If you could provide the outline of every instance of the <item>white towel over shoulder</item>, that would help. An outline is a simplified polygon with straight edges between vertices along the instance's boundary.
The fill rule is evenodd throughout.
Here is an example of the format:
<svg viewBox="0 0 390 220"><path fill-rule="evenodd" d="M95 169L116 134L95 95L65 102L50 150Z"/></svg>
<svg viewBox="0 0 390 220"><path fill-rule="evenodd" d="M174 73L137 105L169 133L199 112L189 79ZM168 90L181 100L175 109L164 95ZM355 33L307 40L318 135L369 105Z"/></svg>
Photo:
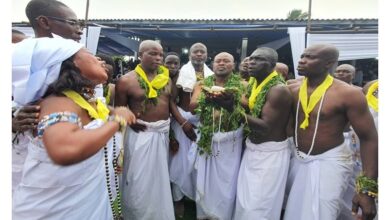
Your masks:
<svg viewBox="0 0 390 220"><path fill-rule="evenodd" d="M192 92L195 85L197 81L196 76L195 70L190 60L189 62L182 67L179 73L178 79L176 84L178 88L183 88L183 91L188 92ZM204 64L204 77L206 78L214 74L207 66L208 65Z"/></svg>

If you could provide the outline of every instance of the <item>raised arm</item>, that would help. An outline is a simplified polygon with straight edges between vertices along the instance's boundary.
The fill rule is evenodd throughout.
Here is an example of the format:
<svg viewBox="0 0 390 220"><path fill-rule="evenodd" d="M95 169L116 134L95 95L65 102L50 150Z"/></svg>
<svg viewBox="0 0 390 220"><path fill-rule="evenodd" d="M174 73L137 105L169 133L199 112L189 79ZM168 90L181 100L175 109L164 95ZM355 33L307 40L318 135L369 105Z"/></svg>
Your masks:
<svg viewBox="0 0 390 220"><path fill-rule="evenodd" d="M116 120L110 120L101 127L94 129L82 129L77 124L69 122L59 122L45 128L42 138L50 158L56 163L62 165L69 165L83 161L93 155L101 149L121 126L125 126L127 123L131 124L135 122L135 117L126 107L120 107L114 109L112 113L123 118L125 121ZM52 98L49 104L45 104L42 106L41 115L43 116L58 112L63 112L65 111L74 113L79 116L84 115L81 120L88 123L88 118L83 110L71 101L64 98Z"/></svg>

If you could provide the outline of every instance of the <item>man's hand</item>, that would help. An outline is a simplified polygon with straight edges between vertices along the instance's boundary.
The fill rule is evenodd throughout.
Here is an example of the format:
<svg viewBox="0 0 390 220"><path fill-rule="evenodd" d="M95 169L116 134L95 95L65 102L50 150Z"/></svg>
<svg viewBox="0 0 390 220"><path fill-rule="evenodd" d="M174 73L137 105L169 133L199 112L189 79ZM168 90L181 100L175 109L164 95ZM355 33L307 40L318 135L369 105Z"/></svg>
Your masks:
<svg viewBox="0 0 390 220"><path fill-rule="evenodd" d="M142 124L141 124L137 122L138 123L135 123L129 126L137 133L141 131L145 131L146 129L146 125Z"/></svg>
<svg viewBox="0 0 390 220"><path fill-rule="evenodd" d="M222 92L221 94L215 95L213 99L216 104L221 107L224 108L230 112L232 112L234 109L234 94L229 92Z"/></svg>
<svg viewBox="0 0 390 220"><path fill-rule="evenodd" d="M197 137L197 136L194 130L196 127L196 126L187 121L186 122L185 121L183 125L182 123L182 127L183 131L186 135L191 141L196 141Z"/></svg>
<svg viewBox="0 0 390 220"><path fill-rule="evenodd" d="M231 92L209 92L209 91L204 89L205 93L205 98L206 102L213 103L223 108L224 108L230 112L232 112L234 108L234 94Z"/></svg>
<svg viewBox="0 0 390 220"><path fill-rule="evenodd" d="M373 220L376 215L376 208L374 198L362 193L356 193L352 201L352 214L355 215L358 213L359 206L362 210L362 219L365 220Z"/></svg>
<svg viewBox="0 0 390 220"><path fill-rule="evenodd" d="M169 145L169 151L172 156L176 154L177 153L179 149L179 145L178 141L174 138L170 138Z"/></svg>
<svg viewBox="0 0 390 220"><path fill-rule="evenodd" d="M30 129L35 129L38 123L39 114L40 110L40 106L38 105L28 105L30 106L25 106L20 109L16 116L12 118L12 132L22 132L26 131Z"/></svg>

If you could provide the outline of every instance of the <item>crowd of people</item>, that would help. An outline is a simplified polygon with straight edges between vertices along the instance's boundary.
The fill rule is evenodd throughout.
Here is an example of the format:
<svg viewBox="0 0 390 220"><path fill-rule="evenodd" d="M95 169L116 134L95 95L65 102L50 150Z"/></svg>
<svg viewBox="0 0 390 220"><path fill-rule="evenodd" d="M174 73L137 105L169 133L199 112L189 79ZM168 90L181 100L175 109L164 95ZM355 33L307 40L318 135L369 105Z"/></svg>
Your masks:
<svg viewBox="0 0 390 220"><path fill-rule="evenodd" d="M374 219L377 214L378 182L378 81L374 80L362 88L352 84L356 70L352 65L344 64L331 71L338 64L338 48L328 44L313 45L305 49L298 64L297 70L301 78L288 80L288 66L278 62L278 53L273 49L265 47L258 48L240 62L238 74L234 73L235 61L233 55L222 51L214 56L211 69L206 64L208 46L199 42L190 46L188 63L182 65L178 54L173 52L165 53L161 44L152 40L143 40L139 47L139 64L113 83L112 79L116 68L112 58L105 55L93 55L79 42L82 27L73 10L57 0L31 0L26 7L26 14L34 30L35 38L26 38L20 33L15 32L12 55L12 93L13 107L12 130L13 134L12 207L13 219L126 219L131 220L142 219L182 219L185 213L184 200L195 201L197 219L246 220L254 219L285 220Z"/></svg>

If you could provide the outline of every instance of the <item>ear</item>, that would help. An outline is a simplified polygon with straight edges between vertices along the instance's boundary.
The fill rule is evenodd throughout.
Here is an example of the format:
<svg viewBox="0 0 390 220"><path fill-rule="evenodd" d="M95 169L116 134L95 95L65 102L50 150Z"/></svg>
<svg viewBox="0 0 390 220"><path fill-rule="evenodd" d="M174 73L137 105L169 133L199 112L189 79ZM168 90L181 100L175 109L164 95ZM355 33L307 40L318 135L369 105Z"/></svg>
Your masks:
<svg viewBox="0 0 390 220"><path fill-rule="evenodd" d="M51 28L49 24L49 21L47 17L45 16L38 16L36 20L37 20L37 23L39 27L45 30L50 30Z"/></svg>
<svg viewBox="0 0 390 220"><path fill-rule="evenodd" d="M338 62L337 61L337 60L330 59L326 61L326 69L329 71L327 72L334 73L337 67Z"/></svg>

